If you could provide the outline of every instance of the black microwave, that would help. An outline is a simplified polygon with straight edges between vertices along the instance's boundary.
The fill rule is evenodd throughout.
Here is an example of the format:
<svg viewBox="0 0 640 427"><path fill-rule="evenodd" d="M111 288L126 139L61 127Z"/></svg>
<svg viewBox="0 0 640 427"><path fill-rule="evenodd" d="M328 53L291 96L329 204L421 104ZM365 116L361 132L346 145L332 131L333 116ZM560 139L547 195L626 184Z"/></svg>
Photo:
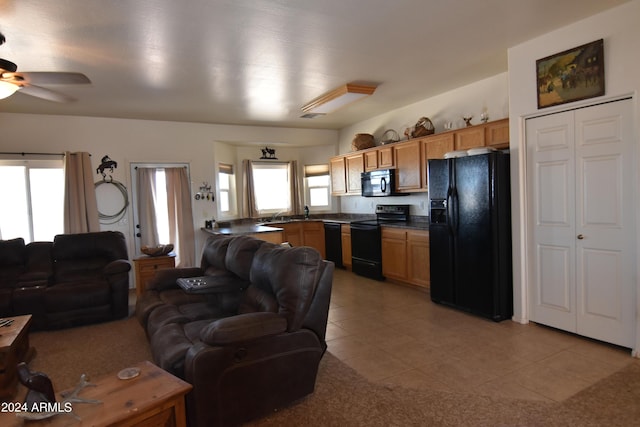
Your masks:
<svg viewBox="0 0 640 427"><path fill-rule="evenodd" d="M377 170L361 173L361 188L363 197L395 196L406 195L409 193L396 193L396 169L385 169L383 170Z"/></svg>

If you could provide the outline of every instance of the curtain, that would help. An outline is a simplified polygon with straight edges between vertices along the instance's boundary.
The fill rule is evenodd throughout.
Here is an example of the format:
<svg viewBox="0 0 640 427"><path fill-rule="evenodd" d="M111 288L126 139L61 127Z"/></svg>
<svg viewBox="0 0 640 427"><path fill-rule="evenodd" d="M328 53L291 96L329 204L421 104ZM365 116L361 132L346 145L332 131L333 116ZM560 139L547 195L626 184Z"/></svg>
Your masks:
<svg viewBox="0 0 640 427"><path fill-rule="evenodd" d="M255 193L252 170L252 164L251 160L244 159L242 163L243 187L243 200L242 213L243 217L252 218L259 218L259 213L255 205Z"/></svg>
<svg viewBox="0 0 640 427"><path fill-rule="evenodd" d="M167 191L169 223L169 232L176 254L176 266L181 267L195 266L195 248L194 241L195 237L191 201L191 194L188 176L185 167L180 167L176 168L165 168Z"/></svg>
<svg viewBox="0 0 640 427"><path fill-rule="evenodd" d="M292 215L298 215L302 214L302 201L301 188L300 183L298 177L297 161L289 161L289 173L291 190L291 205Z"/></svg>
<svg viewBox="0 0 640 427"><path fill-rule="evenodd" d="M156 184L155 180L156 168L148 168L136 167L137 178L138 218L139 223L140 243L141 246L156 246L160 243L157 230L156 211L155 201L156 199Z"/></svg>
<svg viewBox="0 0 640 427"><path fill-rule="evenodd" d="M86 152L73 153L65 152L64 163L64 175L65 179L64 198L64 231L66 234L77 233L83 233L100 231L99 217L93 177L94 170L91 164L90 154Z"/></svg>

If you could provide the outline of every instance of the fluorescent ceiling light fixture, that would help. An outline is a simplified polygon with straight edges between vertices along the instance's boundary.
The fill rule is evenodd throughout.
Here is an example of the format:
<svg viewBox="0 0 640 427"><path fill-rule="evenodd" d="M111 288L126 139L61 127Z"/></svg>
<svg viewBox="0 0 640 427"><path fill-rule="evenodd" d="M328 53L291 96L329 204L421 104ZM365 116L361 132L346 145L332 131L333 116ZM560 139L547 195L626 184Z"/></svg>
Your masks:
<svg viewBox="0 0 640 427"><path fill-rule="evenodd" d="M19 88L19 86L5 81L0 81L0 99L3 99L8 97L14 94Z"/></svg>
<svg viewBox="0 0 640 427"><path fill-rule="evenodd" d="M345 84L310 102L302 107L302 111L306 113L325 114L332 112L366 96L373 94L377 86L353 84Z"/></svg>

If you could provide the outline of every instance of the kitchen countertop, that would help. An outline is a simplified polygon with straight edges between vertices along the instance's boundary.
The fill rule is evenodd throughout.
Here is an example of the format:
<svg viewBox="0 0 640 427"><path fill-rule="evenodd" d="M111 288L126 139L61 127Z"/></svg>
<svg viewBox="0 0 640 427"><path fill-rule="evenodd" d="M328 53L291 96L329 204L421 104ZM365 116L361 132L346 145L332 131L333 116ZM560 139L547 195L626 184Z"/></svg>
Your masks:
<svg viewBox="0 0 640 427"><path fill-rule="evenodd" d="M349 224L356 221L375 219L371 217L359 218L350 217L346 218L333 218L313 217L308 219L292 219L282 221L278 220L267 222L256 222L258 223L246 222L232 224L228 227L215 228L211 229L201 228L205 232L212 234L239 235L274 232L283 231L283 229L278 226L290 223L303 222L311 222L318 221L330 223ZM429 231L429 222L422 219L419 220L412 220L402 223L386 223L381 225L388 227L404 228Z"/></svg>
<svg viewBox="0 0 640 427"><path fill-rule="evenodd" d="M244 235L261 233L278 232L284 231L283 229L276 226L267 226L256 224L237 224L230 227L216 228L211 229L203 228L200 229L210 234L219 235L221 234L226 235Z"/></svg>

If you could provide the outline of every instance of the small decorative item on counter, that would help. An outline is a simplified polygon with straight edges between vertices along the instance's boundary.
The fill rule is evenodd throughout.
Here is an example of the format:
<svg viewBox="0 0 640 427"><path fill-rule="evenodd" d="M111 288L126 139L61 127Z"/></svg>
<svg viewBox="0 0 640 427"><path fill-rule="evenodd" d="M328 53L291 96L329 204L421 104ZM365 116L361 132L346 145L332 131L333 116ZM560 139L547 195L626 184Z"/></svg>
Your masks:
<svg viewBox="0 0 640 427"><path fill-rule="evenodd" d="M352 141L352 150L355 151L361 150L373 147L375 146L375 143L373 135L364 133L357 133Z"/></svg>
<svg viewBox="0 0 640 427"><path fill-rule="evenodd" d="M205 228L208 229L213 229L213 225L215 221L216 220L205 220Z"/></svg>
<svg viewBox="0 0 640 427"><path fill-rule="evenodd" d="M489 114L486 112L482 112L480 116L480 119L482 123L487 123L489 119Z"/></svg>
<svg viewBox="0 0 640 427"><path fill-rule="evenodd" d="M472 118L473 120L473 116L468 116L470 117L463 117L463 121L464 120L467 127L474 126L471 123Z"/></svg>
<svg viewBox="0 0 640 427"><path fill-rule="evenodd" d="M304 217L305 219L309 219L309 207L305 205L304 208Z"/></svg>
<svg viewBox="0 0 640 427"><path fill-rule="evenodd" d="M414 127L413 131L411 132L411 136L414 138L430 135L434 133L435 128L432 122L429 118L425 117L421 117L418 121Z"/></svg>
<svg viewBox="0 0 640 427"><path fill-rule="evenodd" d="M395 130L391 129L387 129L383 134L381 140L381 144L384 145L397 142L401 139L400 138L398 134Z"/></svg>
<svg viewBox="0 0 640 427"><path fill-rule="evenodd" d="M148 246L141 246L141 252L145 254L153 257L166 255L171 252L174 248L174 244L170 244L162 245L162 244L154 247Z"/></svg>

